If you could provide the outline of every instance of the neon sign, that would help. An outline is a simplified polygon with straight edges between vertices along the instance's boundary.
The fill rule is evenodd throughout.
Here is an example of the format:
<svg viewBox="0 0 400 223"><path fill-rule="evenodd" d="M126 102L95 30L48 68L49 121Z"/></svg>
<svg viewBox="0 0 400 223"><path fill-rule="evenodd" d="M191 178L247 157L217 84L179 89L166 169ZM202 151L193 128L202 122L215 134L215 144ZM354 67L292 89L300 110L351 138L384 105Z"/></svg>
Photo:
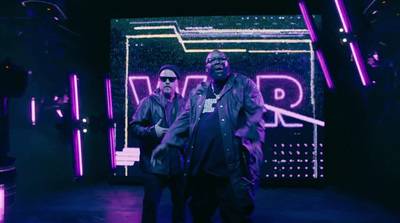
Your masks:
<svg viewBox="0 0 400 223"><path fill-rule="evenodd" d="M280 122L283 127L290 128L299 128L303 127L303 123L287 123L284 119L282 115L284 115L306 122L324 127L325 125L324 121L319 120L282 108L268 104L265 104L265 108L270 111L274 112L274 123L266 123L266 127L270 128L277 127ZM257 86L263 94L263 89L261 86L263 80L274 80L278 83L284 81L288 81L294 84L295 87L287 90L297 91L294 102L288 102L290 108L294 108L299 106L303 100L303 89L299 81L292 77L288 75L275 75L277 74L270 75L264 74L262 75L256 75L256 82ZM139 100L151 94L152 90L151 86L150 77L142 75L130 75L128 78L130 86L130 89L134 97L136 105L141 101ZM185 79L182 92L184 97L187 96L186 92L190 83L194 81L201 81L205 81L208 77L205 75L187 75ZM273 99L276 101L280 100L281 101L289 100L286 96L286 91L282 88L278 87L274 87L274 95ZM264 101L270 101L265 98L264 97ZM142 82L138 82L139 79ZM145 81L143 84L143 80ZM142 94L138 93L141 92Z"/></svg>

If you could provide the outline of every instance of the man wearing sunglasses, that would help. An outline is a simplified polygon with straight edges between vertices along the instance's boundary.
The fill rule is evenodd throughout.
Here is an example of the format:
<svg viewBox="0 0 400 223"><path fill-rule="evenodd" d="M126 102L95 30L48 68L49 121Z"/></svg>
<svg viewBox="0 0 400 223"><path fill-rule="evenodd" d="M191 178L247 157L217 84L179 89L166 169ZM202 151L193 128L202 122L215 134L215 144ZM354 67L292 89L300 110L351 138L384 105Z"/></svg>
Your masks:
<svg viewBox="0 0 400 223"><path fill-rule="evenodd" d="M227 57L222 51L214 50L207 55L205 67L209 77L207 81L200 84L190 93L184 110L167 132L159 146L154 150L151 161L154 166L163 165L165 153L176 147L181 148L186 145L185 158L185 191L189 197L189 206L194 223L209 223L218 208L223 223L236 223L253 222L251 217L254 209L254 199L259 180L259 169L263 160L263 156L261 144L265 138L263 115L265 109L262 95L252 80L243 75L231 73Z"/></svg>
<svg viewBox="0 0 400 223"><path fill-rule="evenodd" d="M181 151L174 149L169 150L162 165L153 166L150 162L151 155L153 150L161 141L166 132L179 114L186 102L181 95L176 92L180 75L178 68L173 65L168 64L161 67L158 72L159 80L159 87L150 95L142 100L134 114L130 124L130 132L135 138L139 139L140 145L140 167L143 173L144 193L142 216L142 223L156 223L157 209L161 199L163 189L167 187L170 189L173 206L172 215L172 223L184 222L183 185L183 160Z"/></svg>

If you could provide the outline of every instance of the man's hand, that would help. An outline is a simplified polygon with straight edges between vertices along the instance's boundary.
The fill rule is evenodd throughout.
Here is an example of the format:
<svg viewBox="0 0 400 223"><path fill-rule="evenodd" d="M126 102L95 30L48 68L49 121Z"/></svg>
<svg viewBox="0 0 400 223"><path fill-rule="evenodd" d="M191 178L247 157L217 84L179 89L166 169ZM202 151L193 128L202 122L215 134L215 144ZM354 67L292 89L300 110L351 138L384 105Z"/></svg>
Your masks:
<svg viewBox="0 0 400 223"><path fill-rule="evenodd" d="M169 148L167 144L159 144L153 151L151 157L151 163L153 166L161 164L163 159L166 155L167 151L168 153Z"/></svg>
<svg viewBox="0 0 400 223"><path fill-rule="evenodd" d="M156 134L158 138L162 138L168 130L168 128L166 128L160 127L160 124L162 120L161 118L156 124L154 127L155 129Z"/></svg>

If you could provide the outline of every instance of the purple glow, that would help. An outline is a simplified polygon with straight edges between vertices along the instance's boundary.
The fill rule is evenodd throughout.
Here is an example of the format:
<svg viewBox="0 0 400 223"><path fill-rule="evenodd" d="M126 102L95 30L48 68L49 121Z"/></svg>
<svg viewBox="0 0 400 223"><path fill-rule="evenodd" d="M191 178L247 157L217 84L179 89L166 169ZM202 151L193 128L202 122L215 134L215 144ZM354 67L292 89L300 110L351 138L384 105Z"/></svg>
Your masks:
<svg viewBox="0 0 400 223"><path fill-rule="evenodd" d="M60 117L62 118L63 116L63 114L61 110L59 109L57 109L56 112L59 116Z"/></svg>
<svg viewBox="0 0 400 223"><path fill-rule="evenodd" d="M349 44L356 63L357 68L361 79L364 86L369 85L371 84L368 76L366 70L364 63L362 59L360 51L358 45L355 41L351 41ZM335 0L336 7L338 11L345 33L350 33L352 30L351 24L344 5L342 0Z"/></svg>
<svg viewBox="0 0 400 223"><path fill-rule="evenodd" d="M327 82L328 88L332 88L334 87L329 70L328 69L325 59L321 50L316 50L316 53L322 69L323 71L326 82Z"/></svg>
<svg viewBox="0 0 400 223"><path fill-rule="evenodd" d="M342 0L335 0L336 7L338 11L340 19L344 29L345 33L348 33L352 31L351 22L350 24L349 18L347 14L347 13L346 9Z"/></svg>
<svg viewBox="0 0 400 223"><path fill-rule="evenodd" d="M111 165L111 169L115 169L116 168L115 153L115 128L114 126L110 126L108 130L109 142L110 157L111 159L110 163ZM108 117L109 121L112 121L113 119L113 114L112 99L111 82L110 78L106 78L105 81L106 92L107 112Z"/></svg>
<svg viewBox="0 0 400 223"><path fill-rule="evenodd" d="M71 98L72 119L76 121L80 120L79 107L78 92L77 77L75 74L71 74L70 77L70 82L71 90L70 94Z"/></svg>
<svg viewBox="0 0 400 223"><path fill-rule="evenodd" d="M261 79L284 79L289 80L295 83L299 90L299 93L297 101L295 103L291 104L290 105L291 108L297 107L301 102L303 98L303 90L301 85L299 81L292 77L288 75L276 75L272 74L270 75L257 75L256 78L256 82L258 89L260 89L261 83Z"/></svg>
<svg viewBox="0 0 400 223"><path fill-rule="evenodd" d="M83 176L83 169L82 158L81 137L81 133L79 129L75 130L73 130L74 151L75 169L75 176Z"/></svg>
<svg viewBox="0 0 400 223"><path fill-rule="evenodd" d="M315 43L319 40L316 34L315 28L313 25L312 20L309 13L308 12L306 5L304 1L300 1L299 3L300 9L306 24L307 28L309 31L312 42ZM328 69L325 59L321 50L317 49L316 52L319 61L323 72L329 89L334 87L329 70Z"/></svg>
<svg viewBox="0 0 400 223"><path fill-rule="evenodd" d="M4 221L5 207L5 188L3 184L0 184L0 222L3 222Z"/></svg>
<svg viewBox="0 0 400 223"><path fill-rule="evenodd" d="M280 100L284 99L285 95L285 91L284 90L280 88L276 88L274 91L274 96L275 100Z"/></svg>
<svg viewBox="0 0 400 223"><path fill-rule="evenodd" d="M77 177L83 176L83 172L82 155L81 133L79 129L73 129L73 135L72 133L73 141L74 162L75 172L75 176L79 176ZM72 121L79 121L79 107L78 92L77 75L75 74L71 74L69 75L70 81L70 89L71 105L71 109Z"/></svg>
<svg viewBox="0 0 400 223"><path fill-rule="evenodd" d="M315 30L313 26L312 20L309 13L308 12L306 5L304 1L300 1L299 4L300 9L306 24L307 28L309 31L312 43L313 42L317 42L318 40Z"/></svg>
<svg viewBox="0 0 400 223"><path fill-rule="evenodd" d="M264 104L265 108L268 110L275 111L273 112L279 113L279 115L283 114L300 120L314 124L324 127L326 122L312 118L293 112L289 111L276 107L266 104ZM281 122L283 120L282 118Z"/></svg>
<svg viewBox="0 0 400 223"><path fill-rule="evenodd" d="M31 102L31 119L32 125L36 125L36 119L35 104L35 99L36 98L32 97Z"/></svg>
<svg viewBox="0 0 400 223"><path fill-rule="evenodd" d="M105 80L106 90L107 109L108 120L109 119L113 119L113 115L112 100L111 82L110 78L106 78Z"/></svg>
<svg viewBox="0 0 400 223"><path fill-rule="evenodd" d="M274 117L274 122L272 123L265 123L265 127L270 127L268 128L277 127L280 121L283 127L290 128L298 128L303 127L303 124L299 123L286 123L286 122L283 118L281 114L277 112L275 112Z"/></svg>
<svg viewBox="0 0 400 223"><path fill-rule="evenodd" d="M189 80L194 79L199 79L205 82L207 80L207 76L205 75L188 75L185 80L182 92L182 95L185 96L187 88L187 86L189 82Z"/></svg>
<svg viewBox="0 0 400 223"><path fill-rule="evenodd" d="M148 93L148 95L150 95L152 91L151 88L150 80L149 76L138 76L134 75L136 76L130 76L128 77L131 88L133 92L136 103L138 105L140 101L135 87L134 81L137 80L145 80L147 85Z"/></svg>
<svg viewBox="0 0 400 223"><path fill-rule="evenodd" d="M352 40L349 44L351 50L355 60L356 64L362 83L364 86L369 85L370 85L370 82L363 59L362 59L361 55L357 42L353 41Z"/></svg>

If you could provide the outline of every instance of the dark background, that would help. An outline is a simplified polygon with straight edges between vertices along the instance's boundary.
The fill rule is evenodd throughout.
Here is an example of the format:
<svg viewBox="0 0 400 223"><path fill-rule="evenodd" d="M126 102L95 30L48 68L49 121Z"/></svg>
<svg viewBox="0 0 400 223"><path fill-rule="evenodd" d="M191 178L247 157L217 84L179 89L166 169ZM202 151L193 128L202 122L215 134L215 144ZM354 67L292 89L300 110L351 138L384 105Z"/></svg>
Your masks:
<svg viewBox="0 0 400 223"><path fill-rule="evenodd" d="M109 64L110 46L110 18L117 18L225 15L280 15L301 14L296 1L263 2L255 1L234 2L222 1L195 1L177 3L148 1L137 2L125 0L106 1L82 0L60 0L46 1L56 4L65 15L65 20L55 8L50 12L39 4L23 7L20 0L0 0L0 61L10 57L12 62L31 72L28 78L28 86L23 95L9 100L10 136L10 156L16 157L17 181L17 195L27 198L62 190L69 187L78 187L101 181L107 181L109 176L107 138L106 129L99 124L105 117L106 110L103 74L110 72ZM344 1L370 77L376 83L366 88L362 85L347 45L342 45L339 38L343 37L339 32L340 22L333 0L313 0L307 1L311 14L322 14L322 25L318 32L333 78L335 89L325 91L325 185L339 188L366 198L393 205L400 197L397 189L400 185L399 142L399 109L400 97L398 72L399 66L399 51L400 19L399 4L392 1L377 1L364 13L371 0L348 0ZM55 95L64 95L67 87L67 70L75 69L80 74L81 115L91 117L92 126L84 138L84 178L79 182L73 182L73 168L71 147L63 131L57 130L56 125L59 121L55 116L52 99ZM30 100L33 97L37 98L40 108L37 126L32 126L30 122ZM369 59L375 50L379 53L379 62ZM53 19L54 14L59 17L58 21Z"/></svg>

